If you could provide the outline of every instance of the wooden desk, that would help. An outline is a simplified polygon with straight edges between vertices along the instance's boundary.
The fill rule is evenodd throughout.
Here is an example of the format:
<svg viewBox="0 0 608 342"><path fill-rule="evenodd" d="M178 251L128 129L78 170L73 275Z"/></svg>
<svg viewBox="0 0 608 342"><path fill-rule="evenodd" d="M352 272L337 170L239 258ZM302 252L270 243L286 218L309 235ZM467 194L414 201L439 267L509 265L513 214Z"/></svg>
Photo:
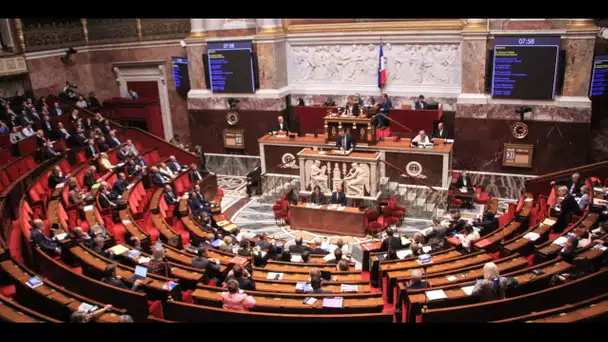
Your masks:
<svg viewBox="0 0 608 342"><path fill-rule="evenodd" d="M324 131L328 142L335 142L341 129L345 129L347 133L351 135L357 144L374 144L376 141L375 126L372 125L372 119L368 118L365 116L326 116L324 119Z"/></svg>
<svg viewBox="0 0 608 342"><path fill-rule="evenodd" d="M326 234L364 236L366 236L364 220L364 213L357 208L349 207L345 207L343 211L339 211L335 209L328 210L326 205L319 209L307 206L306 204L301 203L299 204L290 206L291 224L291 229L322 232Z"/></svg>
<svg viewBox="0 0 608 342"><path fill-rule="evenodd" d="M580 223L573 226L574 228L570 231L565 231L559 236L565 236L571 232L575 234L580 238L585 235L594 227L596 223L599 219L599 213L588 213ZM558 245L553 243L553 241L548 242L538 247L537 254L545 259L550 258L557 254L563 248ZM592 241L589 245L593 245Z"/></svg>
<svg viewBox="0 0 608 342"><path fill-rule="evenodd" d="M0 295L0 321L4 322L19 323L35 323L40 322L61 323L61 321L42 314L23 306L7 297Z"/></svg>
<svg viewBox="0 0 608 342"><path fill-rule="evenodd" d="M474 248L479 250L483 249L491 251L495 249L503 240L523 230L528 229L529 225L528 217L529 217L533 205L533 201L526 201L519 213L515 216L517 217L504 227L498 229L490 234L472 244Z"/></svg>
<svg viewBox="0 0 608 342"><path fill-rule="evenodd" d="M273 280L266 277L271 273L279 273L283 274L281 281L300 282L308 282L310 278L309 272L288 272L285 270L280 272L270 271L265 270L260 268L254 268L252 276L253 280L257 281L260 280ZM361 272L341 272L335 271L331 273L331 281L337 283L343 283L358 282L362 280Z"/></svg>
<svg viewBox="0 0 608 342"><path fill-rule="evenodd" d="M415 171L411 174L416 177L425 176L424 181L433 186L447 189L451 183L451 177L449 173L451 169L453 144L438 143L431 148L412 147L410 138L397 141L390 139L383 140L371 145L359 145L355 148L355 152L384 152L386 161L403 169ZM291 138L265 135L257 140L260 147L262 173L268 173L296 176L300 175L301 169L297 162L284 164L288 157L295 160L298 153L305 148L316 148L320 150L336 150L336 145L335 141L326 142L325 136L314 137L310 136ZM380 170L382 176L389 177L390 181L406 184L420 185L417 181L409 176L403 178L401 172L387 166L384 171ZM406 166L420 164L420 168L415 169Z"/></svg>
<svg viewBox="0 0 608 342"><path fill-rule="evenodd" d="M294 281L281 281L262 279L256 280L255 286L257 291L270 292L296 293L295 285L298 282ZM322 281L322 289L325 290L330 291L333 293L342 293L341 287L342 283L338 283L330 281ZM358 281L356 282L348 282L348 284L358 285L358 293L366 293L371 292L371 288L368 281Z"/></svg>
<svg viewBox="0 0 608 342"><path fill-rule="evenodd" d="M505 253L509 254L517 252L521 254L526 254L530 250L532 246L540 244L546 241L550 232L552 225L547 225L542 222L538 224L530 231L539 235L539 238L535 241L530 240L524 237L528 233L523 233L519 236L516 237L511 240L505 242L502 248Z"/></svg>

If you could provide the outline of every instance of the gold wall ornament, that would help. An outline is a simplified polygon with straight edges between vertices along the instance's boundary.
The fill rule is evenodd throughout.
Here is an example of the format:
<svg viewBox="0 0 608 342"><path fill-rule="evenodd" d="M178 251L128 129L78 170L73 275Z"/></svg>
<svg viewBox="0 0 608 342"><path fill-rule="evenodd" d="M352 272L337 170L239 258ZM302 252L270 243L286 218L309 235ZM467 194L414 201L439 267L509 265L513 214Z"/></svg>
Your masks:
<svg viewBox="0 0 608 342"><path fill-rule="evenodd" d="M379 22L362 22L355 25L351 23L309 24L287 25L287 32L291 34L306 33L320 33L343 32L358 32L401 31L418 30L422 31L439 30L462 30L465 25L465 19L450 19L436 20L410 20Z"/></svg>
<svg viewBox="0 0 608 342"><path fill-rule="evenodd" d="M137 32L139 40L142 41L142 30L141 19L139 18L136 19Z"/></svg>
<svg viewBox="0 0 608 342"><path fill-rule="evenodd" d="M275 26L273 27L263 27L259 30L258 35L267 36L271 36L285 34L285 30L284 27Z"/></svg>
<svg viewBox="0 0 608 342"><path fill-rule="evenodd" d="M20 47L22 52L25 53L25 42L23 30L23 25L21 19L15 19L15 23L17 32L18 40L19 38Z"/></svg>
<svg viewBox="0 0 608 342"><path fill-rule="evenodd" d="M84 38L87 45L88 45L89 41L89 35L87 23L87 19L81 19L81 21L83 29Z"/></svg>
<svg viewBox="0 0 608 342"><path fill-rule="evenodd" d="M571 19L569 24L568 27L569 30L597 30L598 28L595 24L593 19Z"/></svg>
<svg viewBox="0 0 608 342"><path fill-rule="evenodd" d="M334 126L332 126L331 131L332 136L336 136L336 127Z"/></svg>
<svg viewBox="0 0 608 342"><path fill-rule="evenodd" d="M192 32L185 38L186 41L191 40L197 40L204 39L211 36L211 35L208 31L204 30L206 31Z"/></svg>
<svg viewBox="0 0 608 342"><path fill-rule="evenodd" d="M488 19L467 19L465 24L463 28L463 31L486 31L487 29Z"/></svg>
<svg viewBox="0 0 608 342"><path fill-rule="evenodd" d="M360 130L360 138L361 140L365 140L365 128L361 127Z"/></svg>
<svg viewBox="0 0 608 342"><path fill-rule="evenodd" d="M237 112L233 111L232 112L228 112L226 116L227 123L232 126L236 125L239 121L239 116Z"/></svg>

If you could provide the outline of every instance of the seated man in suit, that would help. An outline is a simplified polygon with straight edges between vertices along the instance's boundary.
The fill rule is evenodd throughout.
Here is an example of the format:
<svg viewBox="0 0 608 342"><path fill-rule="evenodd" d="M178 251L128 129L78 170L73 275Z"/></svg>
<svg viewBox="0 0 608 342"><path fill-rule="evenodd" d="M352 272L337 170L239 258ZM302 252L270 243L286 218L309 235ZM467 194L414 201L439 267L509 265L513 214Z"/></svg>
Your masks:
<svg viewBox="0 0 608 342"><path fill-rule="evenodd" d="M424 289L428 287L428 284L424 281L422 279L423 273L420 269L416 269L412 271L411 275L410 280L407 284L407 288L410 289L415 290L420 289Z"/></svg>
<svg viewBox="0 0 608 342"><path fill-rule="evenodd" d="M94 248L94 239L91 238L87 233L83 232L81 227L75 227L73 230L73 239L76 243L80 244L81 243L90 248Z"/></svg>
<svg viewBox="0 0 608 342"><path fill-rule="evenodd" d="M315 238L313 241L314 245L315 243L315 248L310 250L310 253L314 255L325 255L329 253L328 251L322 248L321 247L323 243L321 238L319 237Z"/></svg>
<svg viewBox="0 0 608 342"><path fill-rule="evenodd" d="M55 166L54 166L52 171L48 179L48 186L50 190L55 189L56 186L66 180L66 176L64 176L62 171L60 167L57 165Z"/></svg>
<svg viewBox="0 0 608 342"><path fill-rule="evenodd" d="M344 194L344 189L342 184L338 184L337 189L337 191L333 192L332 195L331 200L331 204L338 204L344 206L348 205L347 204L347 198L345 192Z"/></svg>
<svg viewBox="0 0 608 342"><path fill-rule="evenodd" d="M61 153L60 151L56 150L55 149L51 141L46 141L45 145L42 149L42 155L44 160L46 160L54 158L60 155Z"/></svg>
<svg viewBox="0 0 608 342"><path fill-rule="evenodd" d="M36 133L36 142L38 147L41 148L45 146L47 141L47 140L44 135L44 133L42 130L38 130Z"/></svg>
<svg viewBox="0 0 608 342"><path fill-rule="evenodd" d="M448 139L447 131L444 129L444 125L443 122L439 122L437 126L437 130L435 131L433 135L433 139L437 138L442 139Z"/></svg>
<svg viewBox="0 0 608 342"><path fill-rule="evenodd" d="M239 284L239 288L245 290L255 290L255 283L252 281L251 276L247 270L239 264L235 264L233 268L228 274L225 280L226 283L232 279L236 280Z"/></svg>
<svg viewBox="0 0 608 342"><path fill-rule="evenodd" d="M420 130L418 135L413 138L412 140L412 144L417 143L417 144L424 143L430 143L429 137L427 136L425 131L424 130Z"/></svg>
<svg viewBox="0 0 608 342"><path fill-rule="evenodd" d="M483 220L477 220L473 222L473 225L480 228L480 236L482 237L487 235L493 232L499 228L499 223L493 212L487 211L482 219Z"/></svg>
<svg viewBox="0 0 608 342"><path fill-rule="evenodd" d="M49 116L50 115L44 115L41 124L41 128L47 138L51 139L55 139L54 132L54 128Z"/></svg>
<svg viewBox="0 0 608 342"><path fill-rule="evenodd" d="M203 282L204 284L208 283L212 276L219 275L220 267L220 263L217 259L209 258L207 248L203 247L198 247L196 251L197 251L197 256L192 258L192 267L204 270L204 277Z"/></svg>
<svg viewBox="0 0 608 342"><path fill-rule="evenodd" d="M98 152L94 144L94 140L93 139L89 139L85 148L85 154L87 158L96 158L98 154Z"/></svg>
<svg viewBox="0 0 608 342"><path fill-rule="evenodd" d="M591 199L590 196L590 192L589 188L585 185L584 185L580 188L581 196L578 200L579 207L583 210L586 209Z"/></svg>
<svg viewBox="0 0 608 342"><path fill-rule="evenodd" d="M463 170L459 176L455 184L455 187L460 188L467 187L465 188L470 188L474 187L469 176L466 170Z"/></svg>
<svg viewBox="0 0 608 342"><path fill-rule="evenodd" d="M326 202L325 196L321 191L320 187L316 184L315 186L309 200L309 203L311 203L319 205L324 205Z"/></svg>
<svg viewBox="0 0 608 342"><path fill-rule="evenodd" d="M257 194L257 190L259 186L260 182L261 174L261 168L258 161L254 161L254 169L250 172L247 175L247 184L246 189L248 197L251 197L253 190Z"/></svg>
<svg viewBox="0 0 608 342"><path fill-rule="evenodd" d="M310 247L303 244L303 239L301 236L297 236L295 240L295 244L289 247L289 251L292 253L300 254L305 251L311 251Z"/></svg>
<svg viewBox="0 0 608 342"><path fill-rule="evenodd" d="M402 248L401 240L399 236L394 236L394 230L389 226L386 230L387 237L382 241L381 247L381 251L385 252L390 251L388 258L386 258L390 260L397 259L396 251Z"/></svg>
<svg viewBox="0 0 608 342"><path fill-rule="evenodd" d="M285 122L283 116L279 116L278 118L278 122L274 129L272 130L281 133L287 133L289 132L289 128Z"/></svg>
<svg viewBox="0 0 608 342"><path fill-rule="evenodd" d="M159 187L164 187L165 185L165 181L161 174L156 166L153 166L150 170L150 177L152 184L153 184Z"/></svg>
<svg viewBox="0 0 608 342"><path fill-rule="evenodd" d="M112 192L118 196L118 195L122 195L126 189L128 185L128 182L127 182L125 173L121 172L120 172L112 187Z"/></svg>
<svg viewBox="0 0 608 342"><path fill-rule="evenodd" d="M136 164L134 159L127 159L126 165L126 169L129 176L133 176L142 171L142 167L141 166Z"/></svg>
<svg viewBox="0 0 608 342"><path fill-rule="evenodd" d="M88 169L83 178L83 183L88 190L90 191L93 185L96 184L96 175L97 169L94 165L90 165Z"/></svg>
<svg viewBox="0 0 608 342"><path fill-rule="evenodd" d="M338 264L339 261L342 260L342 254L343 256L342 249L340 248L336 248L333 253L335 258L328 261L326 262L329 264Z"/></svg>
<svg viewBox="0 0 608 342"><path fill-rule="evenodd" d="M116 130L111 130L108 135L106 139L109 148L115 148L121 145L121 143L116 136Z"/></svg>
<svg viewBox="0 0 608 342"><path fill-rule="evenodd" d="M560 214L553 226L553 230L557 233L562 232L564 228L566 228L571 221L573 214L582 215L583 213L576 200L572 194L568 191L568 187L564 186L560 186L557 191L558 197L563 197L563 199L559 205Z"/></svg>
<svg viewBox="0 0 608 342"><path fill-rule="evenodd" d="M126 159L131 159L131 157L129 154L129 150L128 146L124 145L123 144L117 153L117 159L123 161L128 160Z"/></svg>
<svg viewBox="0 0 608 342"><path fill-rule="evenodd" d="M322 290L321 286L322 282L322 280L320 277L316 277L316 276L311 278L310 284L313 290L311 293L316 294L331 294L332 292L328 290Z"/></svg>
<svg viewBox="0 0 608 342"><path fill-rule="evenodd" d="M63 110L60 107L58 102L54 102L53 104L53 108L51 108L49 112L50 116L60 116L63 114Z"/></svg>
<svg viewBox="0 0 608 342"><path fill-rule="evenodd" d="M346 133L344 128L343 128L339 130L339 135L336 140L336 147L343 153L349 153L353 151L356 146L356 144L355 140L350 134Z"/></svg>
<svg viewBox="0 0 608 342"><path fill-rule="evenodd" d="M580 197L581 195L581 188L584 184L584 182L581 178L580 174L577 172L572 175L572 181L571 183L568 187L569 191L573 196Z"/></svg>
<svg viewBox="0 0 608 342"><path fill-rule="evenodd" d="M141 154L138 154L134 159L136 164L142 167L142 169L144 169L148 167L148 165Z"/></svg>
<svg viewBox="0 0 608 342"><path fill-rule="evenodd" d="M98 197L99 203L102 209L112 208L116 208L118 206L116 202L115 201L116 195L111 192L107 186L101 186L100 189L99 195Z"/></svg>
<svg viewBox="0 0 608 342"><path fill-rule="evenodd" d="M188 205L193 215L193 216L197 217L201 215L201 214L204 210L204 206L203 205L199 200L195 191L191 190L189 193L188 201Z"/></svg>
<svg viewBox="0 0 608 342"><path fill-rule="evenodd" d="M61 255L61 251L62 252L58 242L52 238L46 237L43 231L44 227L44 222L39 219L35 219L32 225L32 229L30 234L30 238L34 243L36 245L41 248L43 252L51 256Z"/></svg>
<svg viewBox="0 0 608 342"><path fill-rule="evenodd" d="M166 184L165 187L164 198L167 205L175 205L179 203L179 199L177 195L174 192L170 184Z"/></svg>
<svg viewBox="0 0 608 342"><path fill-rule="evenodd" d="M426 98L422 95L419 95L419 96L415 102L414 104L414 108L413 109L417 110L426 109L427 107L427 103L423 100Z"/></svg>
<svg viewBox="0 0 608 342"><path fill-rule="evenodd" d="M177 173L181 171L182 169L182 167L176 159L177 158L173 155L172 154L169 158L169 162L167 164L169 168L170 169L175 173Z"/></svg>
<svg viewBox="0 0 608 342"><path fill-rule="evenodd" d="M106 137L100 136L97 139L97 149L101 152L107 152L110 148L105 138Z"/></svg>
<svg viewBox="0 0 608 342"><path fill-rule="evenodd" d="M200 172L199 172L196 164L194 163L192 163L189 168L188 175L189 179L192 184L195 184L199 182L203 179L203 177Z"/></svg>
<svg viewBox="0 0 608 342"><path fill-rule="evenodd" d="M88 139L83 131L80 127L77 127L73 136L72 135L73 141L73 143L77 146L85 146L86 143L87 145L87 141Z"/></svg>
<svg viewBox="0 0 608 342"><path fill-rule="evenodd" d="M133 291L142 292L140 288L144 281L140 279L135 280L132 286L128 287L123 281L122 279L117 276L116 268L116 264L107 264L104 271L104 276L101 280L101 282L123 289L125 289Z"/></svg>
<svg viewBox="0 0 608 342"><path fill-rule="evenodd" d="M104 257L109 259L113 259L112 251L110 250L107 251L103 249L104 245L104 238L100 236L99 236L95 238L94 239L94 245L92 249L94 252Z"/></svg>
<svg viewBox="0 0 608 342"><path fill-rule="evenodd" d="M64 140L66 143L71 140L71 135L64 127L62 122L58 122L57 125L55 136L60 139Z"/></svg>
<svg viewBox="0 0 608 342"><path fill-rule="evenodd" d="M262 249L269 249L272 245L273 244L269 241L267 239L266 233L262 232L259 234L258 235L259 239L255 244L255 246L259 246Z"/></svg>

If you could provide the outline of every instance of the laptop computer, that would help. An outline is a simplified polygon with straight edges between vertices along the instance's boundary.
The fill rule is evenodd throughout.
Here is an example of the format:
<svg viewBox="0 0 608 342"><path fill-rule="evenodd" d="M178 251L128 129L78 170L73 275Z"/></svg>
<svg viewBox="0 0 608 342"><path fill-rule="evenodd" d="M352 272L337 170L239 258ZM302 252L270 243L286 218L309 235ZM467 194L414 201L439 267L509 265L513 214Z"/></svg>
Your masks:
<svg viewBox="0 0 608 342"><path fill-rule="evenodd" d="M148 269L145 267L137 265L135 268L135 272L133 276L131 277L131 281L140 280L142 280L146 278Z"/></svg>

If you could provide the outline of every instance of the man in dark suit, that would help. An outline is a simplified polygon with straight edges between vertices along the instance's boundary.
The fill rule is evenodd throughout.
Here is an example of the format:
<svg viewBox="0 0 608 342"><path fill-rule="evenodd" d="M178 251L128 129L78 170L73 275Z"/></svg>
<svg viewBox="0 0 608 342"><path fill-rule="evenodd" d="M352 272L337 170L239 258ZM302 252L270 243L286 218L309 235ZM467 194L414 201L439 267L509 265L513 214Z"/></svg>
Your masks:
<svg viewBox="0 0 608 342"><path fill-rule="evenodd" d="M87 142L88 139L80 127L77 127L73 136L73 140L76 145L79 146L84 146Z"/></svg>
<svg viewBox="0 0 608 342"><path fill-rule="evenodd" d="M99 203L102 209L113 208L117 207L117 205L114 201L115 195L111 193L109 189L105 186L101 186L99 195L98 197Z"/></svg>
<svg viewBox="0 0 608 342"><path fill-rule="evenodd" d="M85 174L83 178L83 182L87 189L90 191L92 187L96 182L96 167L92 165L91 167L90 165L88 170Z"/></svg>
<svg viewBox="0 0 608 342"><path fill-rule="evenodd" d="M118 197L118 195L122 195L126 189L127 185L128 187L128 182L127 182L125 173L121 172L118 174L118 178L115 181L112 188L112 192L114 192Z"/></svg>
<svg viewBox="0 0 608 342"><path fill-rule="evenodd" d="M55 150L51 141L47 141L42 149L42 155L44 160L46 160L54 158L60 155L60 153L56 150Z"/></svg>
<svg viewBox="0 0 608 342"><path fill-rule="evenodd" d="M324 205L326 202L325 195L321 192L320 188L317 184L314 188L309 200L309 203L311 203L319 205Z"/></svg>
<svg viewBox="0 0 608 342"><path fill-rule="evenodd" d="M267 240L267 236L266 235L264 232L260 232L262 233L258 234L259 240L255 242L255 246L259 246L262 249L269 249L272 245L272 243L271 242Z"/></svg>
<svg viewBox="0 0 608 342"><path fill-rule="evenodd" d="M444 124L441 122L439 122L437 126L437 130L433 133L433 138L447 139L448 137L447 132L444 128Z"/></svg>
<svg viewBox="0 0 608 342"><path fill-rule="evenodd" d="M564 186L560 186L557 191L559 197L563 197L563 199L559 205L559 209L560 214L555 223L553 227L553 230L558 233L563 231L571 221L573 214L582 215L583 213L573 195L569 191L568 187Z"/></svg>
<svg viewBox="0 0 608 342"><path fill-rule="evenodd" d="M291 245L288 250L292 253L300 254L305 251L311 251L311 249L309 246L305 246L303 243L303 239L301 236L297 236L295 240L295 245Z"/></svg>
<svg viewBox="0 0 608 342"><path fill-rule="evenodd" d="M92 249L93 251L94 252L106 258L110 259L113 257L112 256L111 252L109 252L103 249L104 245L104 238L100 236L99 236L94 239L94 245Z"/></svg>
<svg viewBox="0 0 608 342"><path fill-rule="evenodd" d="M289 128L285 122L283 116L279 116L278 118L278 122L273 131L280 132L288 133L289 132Z"/></svg>
<svg viewBox="0 0 608 342"><path fill-rule="evenodd" d="M116 270L116 265L111 263L106 265L104 272L104 276L101 280L101 282L123 289L134 291L141 292L140 286L142 285L143 281L139 279L135 280L132 287L128 287L122 280L117 277Z"/></svg>
<svg viewBox="0 0 608 342"><path fill-rule="evenodd" d="M114 130L112 130L107 136L106 140L109 147L110 148L115 148L121 145L121 143L116 137L116 131Z"/></svg>
<svg viewBox="0 0 608 342"><path fill-rule="evenodd" d="M60 123L57 123L57 129L56 127L55 137L59 137L58 138L63 140L66 142L70 141L71 135L64 127L62 122L58 122Z"/></svg>
<svg viewBox="0 0 608 342"><path fill-rule="evenodd" d="M60 167L56 165L57 166L54 166L52 171L48 179L48 186L50 190L55 189L56 186L66 180L66 177L64 176Z"/></svg>
<svg viewBox="0 0 608 342"><path fill-rule="evenodd" d="M315 248L310 250L310 253L314 255L325 255L329 253L327 250L321 248L322 244L322 239L319 237L318 237L312 242L314 243L316 247Z"/></svg>
<svg viewBox="0 0 608 342"><path fill-rule="evenodd" d="M193 216L197 217L203 212L204 208L203 204L199 201L196 194L194 190L191 190L189 194L188 201L188 205L193 215Z"/></svg>
<svg viewBox="0 0 608 342"><path fill-rule="evenodd" d="M336 147L341 150L340 151L349 153L356 147L356 143L353 137L349 134L345 132L344 128L342 128L339 133L339 135L336 140Z"/></svg>
<svg viewBox="0 0 608 342"><path fill-rule="evenodd" d="M44 227L44 223L41 219L37 219L33 221L30 237L34 244L40 247L42 251L51 256L61 255L61 249L58 242L51 238L46 237L43 232Z"/></svg>
<svg viewBox="0 0 608 342"><path fill-rule="evenodd" d="M347 204L347 198L345 193L344 192L343 186L344 185L340 184L337 187L337 191L333 192L332 195L331 200L331 204L338 204L344 206L348 205Z"/></svg>
<svg viewBox="0 0 608 342"><path fill-rule="evenodd" d="M383 94L383 99L381 105L381 109L384 113L384 114L388 116L392 107L392 103L387 94Z"/></svg>
<svg viewBox="0 0 608 342"><path fill-rule="evenodd" d="M117 153L117 159L123 161L124 161L130 158L129 151L128 153L128 148L125 144L124 146L123 144Z"/></svg>
<svg viewBox="0 0 608 342"><path fill-rule="evenodd" d="M220 267L220 263L217 259L209 258L207 248L203 247L199 247L197 250L197 256L192 258L192 267L204 270L204 275L203 282L204 284L208 283L212 276L219 275Z"/></svg>
<svg viewBox="0 0 608 342"><path fill-rule="evenodd" d="M148 165L141 154L138 154L135 159L135 163L143 168L146 168Z"/></svg>
<svg viewBox="0 0 608 342"><path fill-rule="evenodd" d="M165 181L158 170L157 166L153 166L150 170L150 179L152 183L153 184L159 187L164 187L165 185Z"/></svg>
<svg viewBox="0 0 608 342"><path fill-rule="evenodd" d="M179 199L177 195L173 192L171 185L167 184L165 187L164 198L167 205L175 205L179 203Z"/></svg>
<svg viewBox="0 0 608 342"><path fill-rule="evenodd" d="M50 116L59 116L63 114L63 112L61 108L60 109L59 104L60 103L56 102L53 104L53 108L51 108L49 112Z"/></svg>
<svg viewBox="0 0 608 342"><path fill-rule="evenodd" d="M482 237L487 235L493 232L499 228L499 223L497 217L496 219L494 213L487 211L482 219L483 220L476 221L472 224L477 227L481 228L480 231L480 236Z"/></svg>
<svg viewBox="0 0 608 342"><path fill-rule="evenodd" d="M335 258L328 261L326 262L329 264L338 264L341 259L342 261L342 249L340 248L336 248L333 253Z"/></svg>
<svg viewBox="0 0 608 342"><path fill-rule="evenodd" d="M393 236L394 233L392 228L388 227L386 230L387 237L382 242L381 247L381 251L386 252L390 251L388 260L396 259L396 251L402 248L401 239L398 237Z"/></svg>
<svg viewBox="0 0 608 342"><path fill-rule="evenodd" d="M104 119L101 128L104 134L107 135L112 131L112 129L110 125L108 120L106 119Z"/></svg>
<svg viewBox="0 0 608 342"><path fill-rule="evenodd" d="M452 215L452 219L449 225L447 233L458 232L462 231L467 223L467 221L461 218L460 212L456 212Z"/></svg>
<svg viewBox="0 0 608 342"><path fill-rule="evenodd" d="M569 193L573 195L574 196L579 197L582 195L581 192L581 188L584 184L584 182L581 178L580 174L577 172L572 175L572 180L570 184L568 186Z"/></svg>
<svg viewBox="0 0 608 342"><path fill-rule="evenodd" d="M94 248L94 239L91 238L88 234L83 232L81 227L75 227L73 230L73 235L72 237L74 241L78 244L80 244L81 243L90 248Z"/></svg>
<svg viewBox="0 0 608 342"><path fill-rule="evenodd" d="M251 279L249 272L242 266L240 264L236 264L233 268L228 274L225 280L227 282L232 279L235 279L239 284L239 288L243 290L255 290L255 283Z"/></svg>
<svg viewBox="0 0 608 342"><path fill-rule="evenodd" d="M423 95L419 95L419 96L415 102L414 105L414 109L417 110L427 109L427 103L423 100L425 99Z"/></svg>
<svg viewBox="0 0 608 342"><path fill-rule="evenodd" d="M251 196L254 189L256 193L260 183L261 173L261 168L258 161L254 161L254 169L250 172L247 175L247 184L246 189L248 197L252 197Z"/></svg>
<svg viewBox="0 0 608 342"><path fill-rule="evenodd" d="M98 153L95 147L94 142L92 139L89 139L85 148L85 154L87 158L96 158L98 154Z"/></svg>
<svg viewBox="0 0 608 342"><path fill-rule="evenodd" d="M97 141L97 147L100 153L101 152L107 152L110 148L107 142L106 141L105 137L101 136L100 136Z"/></svg>
<svg viewBox="0 0 608 342"><path fill-rule="evenodd" d="M467 188L471 188L474 186L473 185L470 178L467 173L467 171L462 171L455 184L455 185L457 188L461 188L465 187Z"/></svg>
<svg viewBox="0 0 608 342"><path fill-rule="evenodd" d="M321 286L322 282L321 278L316 276L315 276L311 278L310 284L313 290L312 293L315 294L331 294L332 292L328 290L322 290Z"/></svg>
<svg viewBox="0 0 608 342"><path fill-rule="evenodd" d="M50 118L48 115L44 115L41 124L41 128L44 133L45 136L50 139L54 139L55 138L54 129L52 122L51 123Z"/></svg>
<svg viewBox="0 0 608 342"><path fill-rule="evenodd" d="M44 136L44 132L41 130L40 130L36 132L36 142L38 147L41 148L45 146L47 141L47 140Z"/></svg>
<svg viewBox="0 0 608 342"><path fill-rule="evenodd" d="M411 279L407 284L407 288L410 289L414 290L419 289L424 289L428 287L427 283L426 282L422 280L422 278L423 272L418 269L412 271L411 275Z"/></svg>
<svg viewBox="0 0 608 342"><path fill-rule="evenodd" d="M188 172L188 176L191 183L193 184L197 183L203 179L203 178L196 165L197 164L192 163Z"/></svg>
<svg viewBox="0 0 608 342"><path fill-rule="evenodd" d="M173 155L172 154L169 158L169 162L167 164L170 170L176 173L180 172L182 169L182 167L176 159L177 158Z"/></svg>

